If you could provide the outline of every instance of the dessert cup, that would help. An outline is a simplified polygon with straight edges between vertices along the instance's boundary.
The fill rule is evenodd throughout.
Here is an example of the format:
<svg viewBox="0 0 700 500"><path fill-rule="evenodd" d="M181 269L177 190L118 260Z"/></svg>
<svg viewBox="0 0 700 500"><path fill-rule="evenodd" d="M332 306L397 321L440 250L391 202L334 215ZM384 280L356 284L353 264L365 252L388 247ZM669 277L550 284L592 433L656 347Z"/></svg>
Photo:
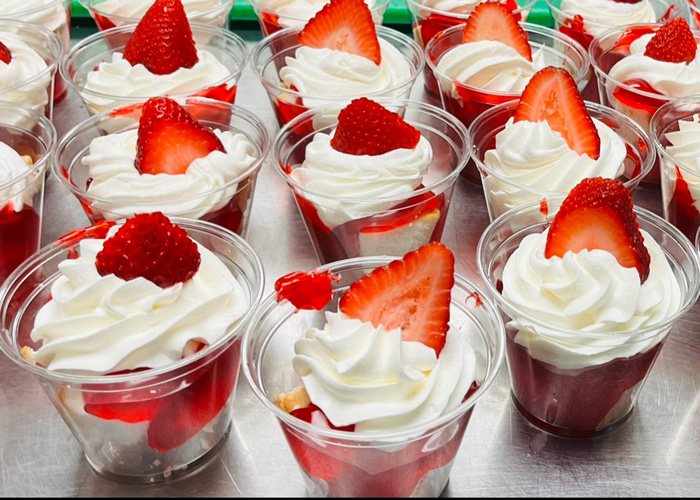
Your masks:
<svg viewBox="0 0 700 500"><path fill-rule="evenodd" d="M652 140L657 153L661 176L661 189L664 218L677 227L693 242L700 223L699 201L700 197L700 171L674 158L666 149L671 143L667 137L669 133L678 132L680 121L695 121L697 115L700 111L700 104L695 100L679 100L666 103L653 115L650 126Z"/></svg>
<svg viewBox="0 0 700 500"><path fill-rule="evenodd" d="M520 101L514 101L495 106L478 117L472 124L469 131L473 146L472 155L480 174L490 220L492 221L511 209L530 202L538 201L559 195L566 195L568 192L553 192L541 189L536 185L524 185L509 178L501 172L487 166L484 161L486 152L495 148L495 136L505 128L506 124L515 114ZM616 111L594 103L586 102L586 107L590 116L601 121L615 132L625 144L627 152L624 162L624 171L617 179L624 183L625 187L631 192L650 171L656 159L650 139L637 123Z"/></svg>
<svg viewBox="0 0 700 500"><path fill-rule="evenodd" d="M663 24L640 24L611 29L594 38L589 47L589 53L598 83L600 102L604 105L617 110L635 120L649 135L651 118L656 111L667 102L675 100L685 96L671 97L660 94L654 90L645 82L634 81L628 82L621 82L609 77L609 70L620 60L630 55L630 44L642 35L657 31ZM660 172L658 162L647 176L642 183L657 187L660 180ZM700 32L693 32L696 41L700 44Z"/></svg>
<svg viewBox="0 0 700 500"><path fill-rule="evenodd" d="M689 12L689 17L694 22L690 25L693 26L697 29L700 28L700 2L697 0L687 0L687 4Z"/></svg>
<svg viewBox="0 0 700 500"><path fill-rule="evenodd" d="M440 241L456 179L469 157L470 144L467 131L459 121L439 108L426 104L403 99L375 99L379 104L402 115L405 121L420 131L432 146L433 156L421 185L407 196L377 197L375 193L360 197L340 197L336 194L322 193L309 189L292 177L291 172L300 167L306 158L306 147L313 139L315 133L330 133L337 125L337 107L333 105L307 112L293 120L280 131L272 147L273 165L287 182L294 196L319 260L324 263L355 257L382 255L402 255L431 241ZM343 215L338 219L346 222L333 224L337 214Z"/></svg>
<svg viewBox="0 0 700 500"><path fill-rule="evenodd" d="M442 416L419 425L387 432L359 433L318 427L301 420L277 407L274 399L302 384L292 365L295 344L309 327L322 327L325 322L324 312L337 310L338 299L351 284L375 268L389 263L392 259L385 257L350 259L319 267L319 271L328 270L340 278L332 283L332 299L323 310L298 310L287 301L278 302L275 294L266 298L256 312L245 333L242 346L243 372L256 395L277 418L302 473L310 496L405 496L439 496L447 483L454 460L475 405L488 389L495 377L502 361L504 344L503 325L496 309L471 283L456 274L450 309L452 329L447 335L464 335L477 354L479 385L474 384L460 405ZM457 329L453 325L464 325Z"/></svg>
<svg viewBox="0 0 700 500"><path fill-rule="evenodd" d="M206 222L183 219L173 219L189 236L214 253L238 280L252 308L218 342L163 368L100 376L52 371L27 361L21 353L23 347L36 347L29 336L38 310L49 300L51 286L58 276L58 264L79 254L79 242L86 238L104 238L113 222L104 222L69 234L42 249L15 271L0 290L0 349L14 362L34 375L80 444L88 462L96 472L111 479L132 483L161 481L185 475L204 463L215 454L230 430L233 398L240 360L240 339L248 319L262 296L263 272L259 259L245 241L231 232Z"/></svg>
<svg viewBox="0 0 700 500"><path fill-rule="evenodd" d="M167 215L206 220L241 235L245 234L248 223L258 171L265 160L270 146L270 138L265 126L257 116L235 105L201 98L186 98L177 101L206 127L242 134L256 149L258 158L241 174L221 186L214 183L211 190L193 195L173 190L166 195L148 197L149 193L125 190L108 198L95 197L88 188L92 180L89 167L81 161L89 154L90 141L99 136L137 129L141 111L137 107L128 120L117 116L112 112L102 113L86 120L65 134L58 146L52 162L52 172L79 200L89 219L94 223L104 219L113 220L131 216L137 213L146 213L160 211Z"/></svg>
<svg viewBox="0 0 700 500"><path fill-rule="evenodd" d="M139 0L80 0L81 4L87 9L101 31L129 24L137 24L149 6L153 4L154 0L149 1ZM190 22L199 23L227 29L229 16L235 0L210 0L202 5L192 4L185 0L183 4Z"/></svg>
<svg viewBox="0 0 700 500"><path fill-rule="evenodd" d="M462 43L464 25L458 25L443 31L428 43L425 50L426 63L430 68L437 79L443 108L458 118L467 128L482 113L499 104L519 99L522 93L503 92L486 90L454 81L437 67L441 58L446 52ZM568 71L576 82L580 91L585 87L591 74L588 56L585 50L574 40L552 29L527 23L520 23L527 35L534 54L537 50L542 50L544 66L562 67ZM480 177L474 162L470 162L461 174L475 184L480 184Z"/></svg>
<svg viewBox="0 0 700 500"><path fill-rule="evenodd" d="M439 2L428 0L405 0L411 20L414 37L421 47L425 48L427 44L438 32L459 24L465 24L472 11L480 1L472 0L464 2L465 5L449 10L455 4L451 2ZM537 0L498 0L513 12L521 22L527 21L530 11ZM426 65L424 69L424 87L426 92L432 96L438 98L439 94L438 84L430 67Z"/></svg>
<svg viewBox="0 0 700 500"><path fill-rule="evenodd" d="M132 92L117 85L114 89L114 93L103 93L86 89L87 77L102 61L111 61L113 52L122 53L137 25L128 25L98 32L77 43L61 62L60 69L61 75L80 96L91 114L124 107L147 100L148 98L166 94L171 97L198 96L231 103L235 100L238 81L248 58L246 43L241 37L227 30L206 25L193 23L191 26L194 40L198 49L212 53L231 73L223 80L198 84L190 90L171 93L163 92L150 88L143 90L136 89Z"/></svg>
<svg viewBox="0 0 700 500"><path fill-rule="evenodd" d="M45 68L27 78L17 81L15 74L11 75L12 79L9 83L0 81L0 101L12 103L19 107L45 114L50 120L52 116L55 92L54 83L58 65L62 54L61 42L54 34L45 28L24 22L0 18L0 41L3 33L11 34L17 37L40 57L47 64ZM15 118L19 118L23 115L15 115Z"/></svg>
<svg viewBox="0 0 700 500"><path fill-rule="evenodd" d="M411 68L411 74L408 79L382 91L366 93L359 92L351 95L330 97L327 93L320 95L307 95L284 86L279 76L279 71L286 66L285 58L294 56L300 45L297 40L301 28L289 28L281 30L259 42L251 54L251 64L256 75L266 90L280 127L284 126L297 116L313 108L336 104L338 112L354 98L365 97L373 99L379 97L408 98L414 83L424 64L423 52L415 41L393 29L377 26L377 38L391 44L400 51Z"/></svg>
<svg viewBox="0 0 700 500"><path fill-rule="evenodd" d="M0 141L16 151L19 155L30 157L32 164L23 175L0 181L0 284L4 281L19 264L38 250L40 242L45 173L56 146L56 132L51 122L42 115L9 103L0 103Z"/></svg>
<svg viewBox="0 0 700 500"><path fill-rule="evenodd" d="M490 295L502 310L506 327L506 356L514 402L521 414L534 425L556 435L579 438L591 437L613 430L625 421L634 407L643 385L669 333L677 320L693 306L700 290L700 263L691 243L680 231L657 215L640 208L634 209L639 227L650 234L661 246L680 287L681 301L677 312L652 325L628 331L596 332L562 328L521 310L501 294L503 269L507 260L526 235L543 232L551 222L562 202L562 197L547 198L549 212L543 215L538 202L525 205L507 212L489 225L479 241L477 252L479 272Z"/></svg>
<svg viewBox="0 0 700 500"><path fill-rule="evenodd" d="M269 36L285 28L301 28L330 0L300 1L285 3L272 0L250 0L249 3L253 8L258 18L263 37ZM391 0L367 0L375 25L381 25L386 11Z"/></svg>

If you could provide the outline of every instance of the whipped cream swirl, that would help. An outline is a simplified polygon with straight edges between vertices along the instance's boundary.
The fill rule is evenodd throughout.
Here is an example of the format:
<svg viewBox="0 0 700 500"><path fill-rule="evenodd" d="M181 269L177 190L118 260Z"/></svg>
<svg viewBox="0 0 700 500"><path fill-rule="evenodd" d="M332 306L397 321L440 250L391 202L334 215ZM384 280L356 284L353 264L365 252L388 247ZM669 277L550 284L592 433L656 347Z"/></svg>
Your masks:
<svg viewBox="0 0 700 500"><path fill-rule="evenodd" d="M95 4L92 8L101 14L112 15L125 18L137 19L141 19L149 8L155 3L155 0L107 0L99 4ZM217 9L222 4L221 0L182 0L182 4L188 17L196 17L196 22L206 22L215 21L222 17L227 15L229 11L219 12L212 12L207 16L200 16L199 14L206 13Z"/></svg>
<svg viewBox="0 0 700 500"><path fill-rule="evenodd" d="M59 264L60 276L51 287L51 300L43 306L37 315L31 337L34 342L42 342L42 346L27 355L35 362L55 371L85 374L100 374L140 368L160 368L181 359L187 342L193 339L211 345L227 334L249 309L249 302L242 287L224 264L209 250L197 243L201 258L200 266L193 278L186 282L163 288L142 277L127 281L112 275L100 276L95 266L95 260L104 243L102 239L86 239L80 242L80 258L65 260ZM117 231L113 227L110 235Z"/></svg>
<svg viewBox="0 0 700 500"><path fill-rule="evenodd" d="M314 204L322 221L331 229L350 220L362 218L392 207L396 202L382 201L382 198L411 197L413 192L421 183L432 161L432 149L427 139L422 136L414 149L401 148L379 155L351 155L335 150L330 143L332 136L318 132L307 146L305 159L301 167L294 169L289 176L309 190L320 194L304 193L304 197Z"/></svg>
<svg viewBox="0 0 700 500"><path fill-rule="evenodd" d="M303 97L303 106L310 109L326 104L328 98L348 97L349 99L364 95L381 93L382 97L400 97L407 93L410 87L409 83L414 76L414 70L404 55L390 43L380 38L381 62L379 66L365 57L336 50L301 46L296 50L295 57L285 57L286 66L280 70L279 76L283 85L289 88L293 86L303 95L311 97Z"/></svg>
<svg viewBox="0 0 700 500"><path fill-rule="evenodd" d="M10 51L13 57L8 64L0 60L0 100L14 103L42 114L49 101L49 88L52 76L43 57L14 33L0 32L0 40Z"/></svg>
<svg viewBox="0 0 700 500"><path fill-rule="evenodd" d="M526 236L507 261L503 271L503 297L520 310L552 326L531 326L527 320L515 318L508 326L519 329L514 341L526 347L534 358L563 369L575 369L604 364L616 358L629 357L649 349L661 341L670 329L669 325L653 335L645 335L641 341L637 331L662 322L679 311L682 299L680 287L662 249L646 231L641 231L645 245L651 257L650 272L646 281L641 285L638 270L621 266L612 254L604 250L584 250L578 253L568 252L562 257L545 258L544 252L548 231ZM582 336L574 336L558 331L556 327L581 331Z"/></svg>
<svg viewBox="0 0 700 500"><path fill-rule="evenodd" d="M678 165L682 166L685 170L682 175L690 191L695 207L700 209L700 115L694 115L692 120L681 120L678 122L679 130L674 132L667 133L666 138L671 144L666 147L666 151ZM671 178L675 180L675 169L671 166L668 171ZM671 193L676 189L672 186Z"/></svg>
<svg viewBox="0 0 700 500"><path fill-rule="evenodd" d="M496 135L496 148L485 152L484 163L489 170L507 179L510 183L502 181L494 176L486 176L484 180L491 200L491 208L497 209L495 215L500 215L509 209L540 198L542 192L567 193L583 179L597 176L614 179L622 175L625 167L624 162L627 155L627 150L624 142L612 129L597 119L592 118L600 139L600 154L598 159L594 160L586 154L581 155L569 148L567 142L559 133L552 130L547 121L536 122L520 121L515 123L511 117L503 130Z"/></svg>
<svg viewBox="0 0 700 500"><path fill-rule="evenodd" d="M34 195L42 187L41 179L35 174L26 175L29 167L26 161L12 148L0 140L0 209L6 206L8 202L12 204L12 207L15 212L20 212L23 208L25 204L32 205ZM39 173L43 176L43 172Z"/></svg>
<svg viewBox="0 0 700 500"><path fill-rule="evenodd" d="M51 31L57 31L66 26L67 22L66 4L66 0L0 0L0 16L42 26Z"/></svg>
<svg viewBox="0 0 700 500"><path fill-rule="evenodd" d="M301 378L312 402L320 408L335 426L355 425L355 432L390 431L428 422L457 407L463 400L477 376L477 355L466 340L466 336L458 332L448 332L445 345L438 359L434 350L419 342L402 340L400 328L388 331L381 326L376 328L370 323L350 318L343 313L326 312L326 324L323 330L313 328L307 331L304 338L295 343L294 369Z"/></svg>
<svg viewBox="0 0 700 500"><path fill-rule="evenodd" d="M458 8L460 9L460 14L470 12L479 4L484 0L419 0L419 3L424 6L432 9L441 11L448 12Z"/></svg>
<svg viewBox="0 0 700 500"><path fill-rule="evenodd" d="M499 41L485 40L476 42L462 43L445 52L437 63L438 75L443 89L452 88L452 97L458 99L459 95L452 81L457 81L470 86L489 91L519 93L523 91L527 84L535 73L546 66L543 52L539 50L533 53L533 61L528 60L511 47Z"/></svg>
<svg viewBox="0 0 700 500"><path fill-rule="evenodd" d="M93 208L103 212L104 218L115 219L131 216L136 213L161 211L167 215L191 218L199 218L224 206L236 192L237 184L226 185L247 171L259 158L258 150L243 134L227 131L213 130L224 146L225 152L213 151L206 156L193 161L184 174L141 174L134 165L137 150L138 128L98 137L90 143L90 153L81 160L87 166L92 180L87 189L88 196L99 199L93 203Z"/></svg>
<svg viewBox="0 0 700 500"><path fill-rule="evenodd" d="M657 18L654 8L649 0L641 0L636 3L619 2L612 0L562 0L560 6L561 11L571 17L581 14L588 33L595 36L605 31L607 27L641 23L651 23L656 22ZM604 26L590 26L590 23L595 23Z"/></svg>
<svg viewBox="0 0 700 500"><path fill-rule="evenodd" d="M203 50L197 50L198 62L190 68L180 68L171 74L159 75L151 73L143 64L131 65L120 52L112 53L112 61L102 61L97 69L88 73L82 95L96 112L113 109L123 105L128 98L138 99L164 95L174 95L203 90L231 78L231 71L210 52Z"/></svg>
<svg viewBox="0 0 700 500"><path fill-rule="evenodd" d="M293 27L302 27L331 0L254 0L251 2L254 6L257 3L259 9L269 11L278 16L277 22L282 28ZM381 24L383 17L383 11L380 13L372 13L375 24ZM375 0L364 0L370 9L374 8Z"/></svg>

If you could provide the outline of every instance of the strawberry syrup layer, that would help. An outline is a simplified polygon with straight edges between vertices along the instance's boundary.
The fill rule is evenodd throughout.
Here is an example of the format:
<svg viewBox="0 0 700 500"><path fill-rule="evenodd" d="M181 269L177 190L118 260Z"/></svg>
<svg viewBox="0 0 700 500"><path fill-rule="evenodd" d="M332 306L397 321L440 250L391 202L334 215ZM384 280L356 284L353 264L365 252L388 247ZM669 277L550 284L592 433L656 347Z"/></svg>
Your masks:
<svg viewBox="0 0 700 500"><path fill-rule="evenodd" d="M1 284L19 264L39 249L40 225L40 215L30 206L25 204L21 211L15 211L14 204L10 203L0 209L0 282Z"/></svg>

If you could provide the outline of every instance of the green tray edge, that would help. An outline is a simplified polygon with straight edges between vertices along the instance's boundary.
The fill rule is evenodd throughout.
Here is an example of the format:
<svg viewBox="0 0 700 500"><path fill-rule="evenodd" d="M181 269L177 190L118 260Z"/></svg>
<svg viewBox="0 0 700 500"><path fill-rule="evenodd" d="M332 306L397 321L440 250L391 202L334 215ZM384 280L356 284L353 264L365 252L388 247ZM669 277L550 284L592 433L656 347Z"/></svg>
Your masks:
<svg viewBox="0 0 700 500"><path fill-rule="evenodd" d="M404 0L391 0L386 12L384 20L385 24L410 24L410 18ZM528 21L537 24L548 26L552 26L552 19L551 14L544 0L538 0L531 11ZM257 20L255 13L250 4L245 0L236 0L231 13L231 18L238 21L253 21ZM76 18L90 18L89 13L85 7L77 1L74 1L72 7L72 16Z"/></svg>

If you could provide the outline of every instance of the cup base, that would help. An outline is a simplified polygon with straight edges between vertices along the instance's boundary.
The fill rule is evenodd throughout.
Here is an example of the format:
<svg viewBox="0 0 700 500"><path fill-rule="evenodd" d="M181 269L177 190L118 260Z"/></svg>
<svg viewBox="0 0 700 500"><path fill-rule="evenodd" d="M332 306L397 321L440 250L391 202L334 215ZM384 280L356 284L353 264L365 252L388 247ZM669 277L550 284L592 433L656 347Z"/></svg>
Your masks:
<svg viewBox="0 0 700 500"><path fill-rule="evenodd" d="M177 468L152 474L134 475L119 474L110 471L96 464L86 454L85 457L88 463L94 472L100 476L113 481L126 484L153 484L172 481L178 479L188 476L196 471L206 464L216 455L226 442L231 430L232 422L229 423L221 438L210 450L191 462L177 467Z"/></svg>

